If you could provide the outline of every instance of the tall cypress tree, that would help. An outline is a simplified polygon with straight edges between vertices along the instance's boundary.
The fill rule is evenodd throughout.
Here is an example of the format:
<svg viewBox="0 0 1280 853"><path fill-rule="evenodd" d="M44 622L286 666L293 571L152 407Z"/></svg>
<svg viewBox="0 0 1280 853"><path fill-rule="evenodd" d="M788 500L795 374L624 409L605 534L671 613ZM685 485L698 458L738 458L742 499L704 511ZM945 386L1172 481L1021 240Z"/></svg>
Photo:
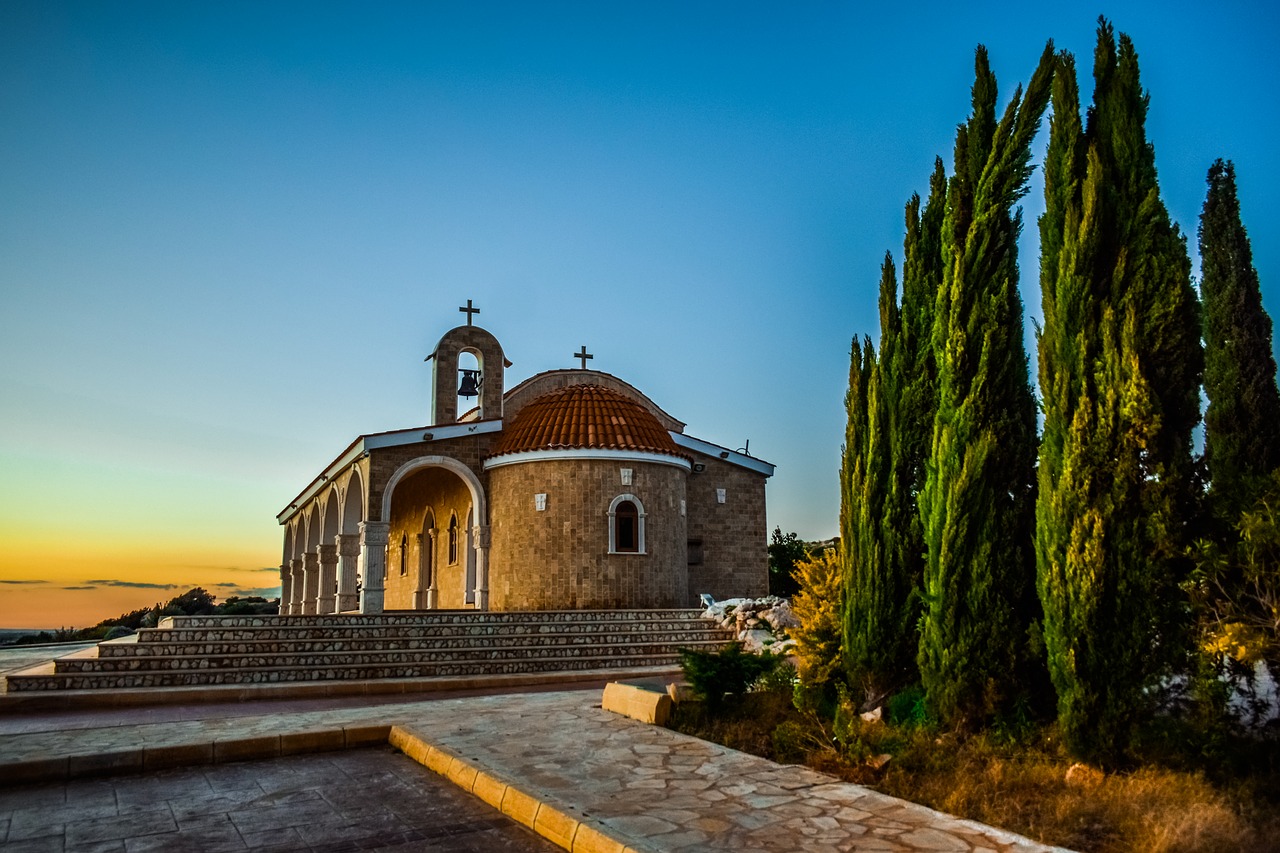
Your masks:
<svg viewBox="0 0 1280 853"><path fill-rule="evenodd" d="M1016 245L1022 214L1013 207L1026 192L1030 171L1030 145L1048 102L1055 56L1048 45L1024 95L1020 87L997 123L997 87L983 47L977 49L972 115L957 131L955 160L942 231L943 283L937 298L933 340L937 369L937 402L925 486L919 503L927 548L918 664L929 703L945 720L960 725L975 723L1008 705L1030 666L1027 633L1036 611L1032 546L1036 416L1023 339L1023 306L1019 295Z"/></svg>
<svg viewBox="0 0 1280 853"><path fill-rule="evenodd" d="M1217 160L1208 171L1208 191L1199 226L1205 367L1204 389L1209 402L1205 415L1205 458L1210 479L1212 501L1221 517L1234 521L1240 510L1251 505L1258 481L1280 465L1280 396L1276 383L1276 365L1272 348L1272 322L1262 306L1258 276L1252 262L1251 246L1240 216L1233 163Z"/></svg>
<svg viewBox="0 0 1280 853"><path fill-rule="evenodd" d="M886 553L889 547L882 524L888 480L889 448L889 408L885 402L881 368L894 346L894 335L883 338L880 362L869 339L860 347L855 339L852 349L849 391L846 400L848 419L841 477L841 539L844 585L844 601L842 646L846 670L855 684L874 700L884 688L880 679L898 630L893 602L906 596L898 589L897 577L886 568ZM882 267L881 298L882 319L896 326L896 276L892 259L887 256Z"/></svg>
<svg viewBox="0 0 1280 853"><path fill-rule="evenodd" d="M917 592L922 583L925 548L918 504L932 429L936 394L936 373L932 345L933 312L942 274L940 243L946 193L946 177L940 158L930 181L931 194L922 214L918 194L906 204L902 298L900 306L892 256L885 254L880 287L881 351L875 366L875 403L871 408L879 425L876 440L864 449L878 456L865 464L875 470L883 497L878 516L866 510L855 514L859 528L850 535L859 541L871 537L882 549L868 553L865 545L859 546L858 571L850 574L845 599L846 624L845 655L850 677L870 703L917 679L919 600Z"/></svg>
<svg viewBox="0 0 1280 853"><path fill-rule="evenodd" d="M1160 201L1152 150L1143 130L1149 97L1140 88L1136 51L1125 35L1117 46L1112 27L1101 19L1095 56L1095 93L1086 128L1081 128L1074 61L1064 53L1055 79L1053 123L1045 168L1046 211L1040 222L1043 326L1038 347L1044 418L1036 515L1037 584L1044 611L1044 635L1063 735L1069 749L1083 757L1105 760L1124 752L1135 722L1146 709L1148 686L1181 649L1174 591L1192 512L1191 432L1198 419L1199 321L1184 240Z"/></svg>

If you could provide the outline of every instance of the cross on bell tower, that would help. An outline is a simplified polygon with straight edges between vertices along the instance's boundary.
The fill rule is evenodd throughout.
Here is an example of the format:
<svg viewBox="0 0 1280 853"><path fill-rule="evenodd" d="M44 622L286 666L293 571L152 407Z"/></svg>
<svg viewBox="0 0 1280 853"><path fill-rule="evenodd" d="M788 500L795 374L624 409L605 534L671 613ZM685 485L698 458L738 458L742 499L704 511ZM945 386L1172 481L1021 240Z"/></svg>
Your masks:
<svg viewBox="0 0 1280 853"><path fill-rule="evenodd" d="M512 364L504 356L501 346L492 333L473 323L473 316L481 312L469 298L458 310L467 315L467 325L459 325L445 333L426 360L433 362L432 375L433 388L431 418L431 425L455 424L460 416L458 398L469 401L477 397L478 420L501 418L504 389L504 370ZM459 365L463 353L475 358L475 367Z"/></svg>
<svg viewBox="0 0 1280 853"><path fill-rule="evenodd" d="M480 313L480 309L473 307L471 299L468 299L465 307L459 307L459 311L467 314L467 325L472 326L472 315Z"/></svg>
<svg viewBox="0 0 1280 853"><path fill-rule="evenodd" d="M586 361L595 357L587 352L584 344L578 353L573 354L573 357L580 359L581 363L580 369L586 370Z"/></svg>

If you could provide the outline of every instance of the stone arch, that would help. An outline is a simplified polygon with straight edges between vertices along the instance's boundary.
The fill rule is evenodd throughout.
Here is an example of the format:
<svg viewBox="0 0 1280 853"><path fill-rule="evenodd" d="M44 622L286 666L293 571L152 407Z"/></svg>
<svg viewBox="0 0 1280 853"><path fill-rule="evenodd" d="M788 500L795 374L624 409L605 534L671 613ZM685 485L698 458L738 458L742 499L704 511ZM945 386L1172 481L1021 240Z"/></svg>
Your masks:
<svg viewBox="0 0 1280 853"><path fill-rule="evenodd" d="M453 458L441 456L423 456L405 462L388 479L383 489L380 521L390 527L393 521L393 504L397 487L414 474L432 469L438 469L453 475L459 497L465 496L474 520L470 529L459 529L459 549L468 548L468 553L458 553L458 564L466 562L468 568L474 559L474 572L468 577L451 579L446 586L440 586L444 581L441 572L446 571L443 560L434 568L432 580L437 582L442 600L433 595L427 597L432 604L441 601L437 606L454 607L470 604L479 610L488 606L487 556L489 545L488 511L484 489L478 477L470 468ZM432 510L436 524L445 524L444 508L436 505ZM457 524L461 525L467 509L461 502L450 512L457 515ZM387 596L403 601L403 591L388 590ZM424 530L425 519L413 522L417 529ZM396 504L398 514L405 511L402 504ZM417 577L420 583L422 577L419 563ZM465 594L463 587L470 589L470 595ZM413 485L410 494L420 486ZM419 585L417 591L427 591ZM402 519L395 524L404 524Z"/></svg>
<svg viewBox="0 0 1280 853"><path fill-rule="evenodd" d="M329 489L326 495L321 513L321 523L320 542L324 544L333 544L333 538L339 531L339 495L336 485Z"/></svg>
<svg viewBox="0 0 1280 853"><path fill-rule="evenodd" d="M313 501L305 519L306 527L305 552L315 552L320 542L320 529L319 510L317 504Z"/></svg>
<svg viewBox="0 0 1280 853"><path fill-rule="evenodd" d="M284 528L282 555L282 566L288 566L293 557L297 555L296 538L296 523L291 520Z"/></svg>
<svg viewBox="0 0 1280 853"><path fill-rule="evenodd" d="M360 522L365 521L365 492L362 473L358 467L354 467L342 500L341 523L341 533L346 534L358 534Z"/></svg>
<svg viewBox="0 0 1280 853"><path fill-rule="evenodd" d="M383 491L380 520L389 523L391 519L391 505L395 487L407 476L421 469L433 467L444 468L457 475L463 482L470 493L472 505L476 510L476 525L486 525L488 516L487 507L483 487L478 478L470 468L454 459L441 456L424 456L418 457L403 464L391 475Z"/></svg>

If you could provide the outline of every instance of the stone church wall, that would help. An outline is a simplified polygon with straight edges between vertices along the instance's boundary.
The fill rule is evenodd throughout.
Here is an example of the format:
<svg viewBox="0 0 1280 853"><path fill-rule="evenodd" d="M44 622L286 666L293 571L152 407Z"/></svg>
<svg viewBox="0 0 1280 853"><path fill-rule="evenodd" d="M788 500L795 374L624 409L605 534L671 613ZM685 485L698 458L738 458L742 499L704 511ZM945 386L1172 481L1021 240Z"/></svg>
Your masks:
<svg viewBox="0 0 1280 853"><path fill-rule="evenodd" d="M695 602L699 593L709 593L718 600L733 597L759 597L768 593L767 526L765 503L765 477L717 458L694 453L695 462L706 465L704 472L690 474L687 487L689 555L689 591ZM719 503L717 489L725 490L725 503Z"/></svg>
<svg viewBox="0 0 1280 853"><path fill-rule="evenodd" d="M537 461L495 467L489 473L492 528L490 559L490 607L495 610L694 606L689 598L685 555L686 519L679 513L687 474L679 468L657 463L576 459ZM645 554L609 554L609 509L613 498L628 493L638 497L645 512ZM535 494L547 494L545 510L538 511L535 502ZM622 485L622 468L632 469L632 485Z"/></svg>

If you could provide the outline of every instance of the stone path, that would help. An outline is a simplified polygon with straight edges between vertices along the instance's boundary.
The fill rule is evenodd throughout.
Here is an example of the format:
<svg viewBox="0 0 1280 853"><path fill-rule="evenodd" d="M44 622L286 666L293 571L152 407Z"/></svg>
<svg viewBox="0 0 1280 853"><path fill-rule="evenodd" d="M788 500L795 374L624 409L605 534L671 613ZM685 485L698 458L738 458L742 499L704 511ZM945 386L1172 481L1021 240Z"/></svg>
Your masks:
<svg viewBox="0 0 1280 853"><path fill-rule="evenodd" d="M1010 833L958 819L802 768L777 764L600 710L600 689L448 698L374 705L351 700L314 708L301 701L255 715L252 704L167 710L168 719L134 723L127 711L104 712L95 726L91 712L78 712L62 724L56 713L34 718L0 716L0 784L276 756L390 742L414 759L565 848L577 851L698 851L705 850L814 851L1042 851L1051 849ZM0 797L0 826L5 819Z"/></svg>
<svg viewBox="0 0 1280 853"><path fill-rule="evenodd" d="M230 853L234 851L340 853L358 850L413 850L464 853L551 853L559 848L406 757L387 747L300 756L41 785L22 790L0 788L0 840L6 853L57 851L61 853L175 851Z"/></svg>

